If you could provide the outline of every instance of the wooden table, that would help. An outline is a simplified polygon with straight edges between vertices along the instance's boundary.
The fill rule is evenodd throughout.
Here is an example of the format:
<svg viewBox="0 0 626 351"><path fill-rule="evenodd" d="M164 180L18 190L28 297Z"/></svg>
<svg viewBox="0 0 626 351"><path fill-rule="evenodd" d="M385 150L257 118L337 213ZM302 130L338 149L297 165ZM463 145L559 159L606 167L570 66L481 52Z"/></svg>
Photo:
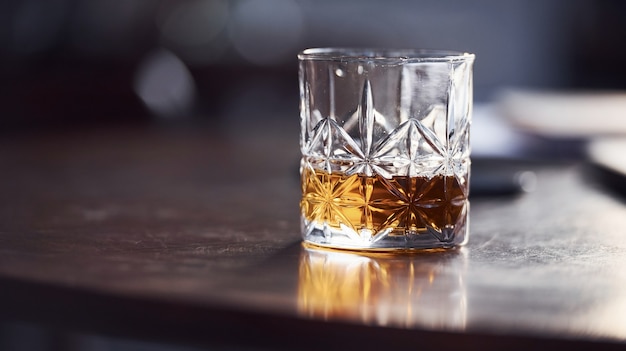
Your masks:
<svg viewBox="0 0 626 351"><path fill-rule="evenodd" d="M5 136L0 141L0 323L7 324L26 322L66 334L84 333L193 346L213 345L277 349L373 350L456 349L479 350L522 350L561 347L573 349L626 349L626 200L599 186L580 163L537 168L537 191L516 196L471 198L471 237L468 246L451 252L396 256L377 256L308 249L300 244L297 130L289 125L283 134L259 130L238 135L221 130L151 129L114 129Z"/></svg>

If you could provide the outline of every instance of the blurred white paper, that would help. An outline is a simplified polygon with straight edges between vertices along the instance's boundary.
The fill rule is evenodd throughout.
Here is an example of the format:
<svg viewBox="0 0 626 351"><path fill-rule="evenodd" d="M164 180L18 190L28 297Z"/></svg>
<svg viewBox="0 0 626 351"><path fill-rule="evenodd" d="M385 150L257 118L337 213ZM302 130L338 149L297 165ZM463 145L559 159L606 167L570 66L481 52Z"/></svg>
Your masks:
<svg viewBox="0 0 626 351"><path fill-rule="evenodd" d="M626 92L612 92L608 93L590 92L542 92L520 91L515 90L503 93L498 101L498 111L517 128L536 134L564 138L585 138L598 136L621 135L626 135Z"/></svg>
<svg viewBox="0 0 626 351"><path fill-rule="evenodd" d="M626 176L626 138L599 138L591 141L588 146L588 156L593 163L612 170L622 175Z"/></svg>
<svg viewBox="0 0 626 351"><path fill-rule="evenodd" d="M524 141L522 137L514 131L508 123L498 113L496 106L489 104L474 104L471 131L471 140L472 156L481 157L510 157L519 154L524 145Z"/></svg>

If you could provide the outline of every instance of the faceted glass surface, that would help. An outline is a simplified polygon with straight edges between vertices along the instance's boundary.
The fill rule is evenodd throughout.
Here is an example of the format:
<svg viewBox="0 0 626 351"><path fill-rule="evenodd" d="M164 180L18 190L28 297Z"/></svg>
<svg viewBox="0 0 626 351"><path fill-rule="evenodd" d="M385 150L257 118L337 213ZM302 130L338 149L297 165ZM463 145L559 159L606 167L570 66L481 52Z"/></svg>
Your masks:
<svg viewBox="0 0 626 351"><path fill-rule="evenodd" d="M471 119L473 55L443 52L326 50L304 50L300 57L301 131L301 168L303 197L301 203L303 239L319 245L357 249L378 249L451 247L465 242L467 234L469 163L469 128Z"/></svg>

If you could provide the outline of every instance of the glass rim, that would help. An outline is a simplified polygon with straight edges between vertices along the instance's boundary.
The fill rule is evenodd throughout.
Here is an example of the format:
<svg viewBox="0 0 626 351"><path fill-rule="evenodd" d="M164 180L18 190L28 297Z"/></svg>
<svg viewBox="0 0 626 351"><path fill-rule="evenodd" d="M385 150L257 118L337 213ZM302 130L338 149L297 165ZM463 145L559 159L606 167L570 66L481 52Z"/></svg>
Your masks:
<svg viewBox="0 0 626 351"><path fill-rule="evenodd" d="M440 62L473 61L476 55L469 53L460 51L432 49L404 49L382 48L354 48L332 47L321 47L319 48L308 48L301 51L298 55L298 59L304 61L330 61L353 62L395 62L399 63Z"/></svg>

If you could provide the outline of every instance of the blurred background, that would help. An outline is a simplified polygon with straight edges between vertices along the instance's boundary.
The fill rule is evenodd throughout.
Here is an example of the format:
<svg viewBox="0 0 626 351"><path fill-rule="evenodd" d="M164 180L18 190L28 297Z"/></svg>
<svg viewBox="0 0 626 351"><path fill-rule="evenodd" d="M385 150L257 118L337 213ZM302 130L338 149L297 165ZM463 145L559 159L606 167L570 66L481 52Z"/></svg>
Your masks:
<svg viewBox="0 0 626 351"><path fill-rule="evenodd" d="M254 130L258 126L297 125L298 114L297 67L296 53L304 48L320 46L395 47L450 49L475 53L475 99L478 104L493 101L503 89L626 89L626 45L626 2L615 0L565 0L531 1L396 0L392 1L330 0L187 0L5 0L0 2L0 133L89 126L151 124L205 126L231 131Z"/></svg>

